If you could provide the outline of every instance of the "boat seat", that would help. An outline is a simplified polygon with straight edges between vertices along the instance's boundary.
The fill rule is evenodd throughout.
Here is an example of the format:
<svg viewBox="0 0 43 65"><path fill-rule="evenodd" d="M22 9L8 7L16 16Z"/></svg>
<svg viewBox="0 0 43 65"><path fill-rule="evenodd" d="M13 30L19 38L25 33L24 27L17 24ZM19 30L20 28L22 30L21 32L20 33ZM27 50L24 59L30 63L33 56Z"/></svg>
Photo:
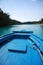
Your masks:
<svg viewBox="0 0 43 65"><path fill-rule="evenodd" d="M27 52L27 48L26 44L20 44L22 43L18 44L20 43L16 44L13 44L13 43L9 45L8 51L21 53L26 53Z"/></svg>

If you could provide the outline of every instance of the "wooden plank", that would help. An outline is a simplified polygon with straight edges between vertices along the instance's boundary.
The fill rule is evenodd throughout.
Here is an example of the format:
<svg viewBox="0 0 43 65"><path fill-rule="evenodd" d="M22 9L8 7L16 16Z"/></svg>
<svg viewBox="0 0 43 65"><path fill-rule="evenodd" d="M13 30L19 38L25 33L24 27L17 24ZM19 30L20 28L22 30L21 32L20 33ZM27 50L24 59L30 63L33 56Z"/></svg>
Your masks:
<svg viewBox="0 0 43 65"><path fill-rule="evenodd" d="M43 53L43 45L40 44L43 44L43 42L40 40L36 38L38 37L30 36L31 41L34 42L33 44L37 44L37 45ZM34 41L32 41L32 40L33 40Z"/></svg>
<svg viewBox="0 0 43 65"><path fill-rule="evenodd" d="M33 31L12 31L15 33L33 33Z"/></svg>
<svg viewBox="0 0 43 65"><path fill-rule="evenodd" d="M14 39L11 43L10 41L11 45L10 43L9 46L8 50L11 51L23 53L26 53L27 51L27 45L28 41L27 40L19 39Z"/></svg>
<svg viewBox="0 0 43 65"><path fill-rule="evenodd" d="M22 44L17 45L19 44L11 44L8 49L10 51L18 52L22 53L26 53L27 51L27 46Z"/></svg>

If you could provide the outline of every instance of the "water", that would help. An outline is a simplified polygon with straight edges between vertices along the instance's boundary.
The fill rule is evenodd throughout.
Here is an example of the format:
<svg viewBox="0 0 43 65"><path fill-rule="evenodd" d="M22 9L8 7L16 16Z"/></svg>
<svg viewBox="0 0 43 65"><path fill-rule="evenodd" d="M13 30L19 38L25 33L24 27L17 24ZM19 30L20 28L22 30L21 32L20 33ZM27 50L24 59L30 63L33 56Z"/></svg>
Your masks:
<svg viewBox="0 0 43 65"><path fill-rule="evenodd" d="M40 56L36 50L28 46L32 46L30 43L30 42L28 43L28 40L26 39L25 41L24 39L19 40L19 39L12 40L11 42L8 42L9 44L7 44L1 48L1 50L0 50L0 63L2 65L4 64L4 65L9 65L9 64L13 65L14 63L15 65L22 65L23 64L23 65L28 65L29 64L29 65L43 65L43 63L41 59ZM40 37L40 38L43 39L43 25L13 25L13 26L8 26L8 27L0 27L0 36L1 36L5 34L12 32L12 31L17 31L17 30L20 31L21 30L33 31L35 35L35 34ZM18 48L20 49L19 44L18 43L22 44L21 43L24 43L23 45L26 43L26 46L28 45L27 52L26 54L22 54L22 53L11 53L11 52L8 52L8 49L9 49L11 43L12 44L11 47L12 47L12 45L14 44L15 45L14 43L17 43L18 45L17 45L18 47L14 47L14 49L17 49L18 50ZM22 49L25 50L25 46L21 46ZM37 60L38 57L38 60ZM13 44L12 44L13 43ZM28 43L28 44L27 43ZM23 48L22 47L23 47ZM13 59L13 60L12 60ZM6 61L7 60L7 61Z"/></svg>
<svg viewBox="0 0 43 65"><path fill-rule="evenodd" d="M42 39L43 39L43 25L39 24L41 25L38 24L36 25L16 25L5 27L0 27L0 36L4 35L5 34L9 33L13 31L18 31L22 30L33 31L36 35Z"/></svg>

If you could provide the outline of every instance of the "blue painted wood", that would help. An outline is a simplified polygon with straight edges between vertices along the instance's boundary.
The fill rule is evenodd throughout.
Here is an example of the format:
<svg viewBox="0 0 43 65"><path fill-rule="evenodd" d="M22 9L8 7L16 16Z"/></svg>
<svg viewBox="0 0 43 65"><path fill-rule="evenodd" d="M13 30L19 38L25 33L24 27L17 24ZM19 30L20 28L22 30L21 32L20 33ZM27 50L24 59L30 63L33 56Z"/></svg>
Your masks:
<svg viewBox="0 0 43 65"><path fill-rule="evenodd" d="M9 39L13 37L14 33L10 33L12 34L7 34L0 37L0 44Z"/></svg>
<svg viewBox="0 0 43 65"><path fill-rule="evenodd" d="M26 31L22 30L24 31L12 31L15 33L33 33L33 31Z"/></svg>
<svg viewBox="0 0 43 65"><path fill-rule="evenodd" d="M43 65L43 62L39 54L37 51L38 51L32 48L32 45L35 43L36 43L39 47L41 46L41 47L43 47L43 44L42 44L43 42L41 41L41 39L38 38L39 38L33 35L33 33L30 33L28 34L28 33L26 33L24 34L24 33L21 34L22 38L20 37L19 33L16 33L11 36L14 36L13 39L6 43L7 44L0 48L0 65ZM21 53L18 52L9 52L8 49L13 49L13 50L21 51ZM27 35L28 36L28 38L24 38L25 35ZM26 53L23 53L24 51L26 51ZM26 47L28 48L26 49ZM14 38L17 37L17 38ZM14 33L14 32L13 32ZM6 36L6 35L5 35ZM18 35L19 35L19 36ZM23 51L23 52L22 52Z"/></svg>
<svg viewBox="0 0 43 65"><path fill-rule="evenodd" d="M8 50L12 52L26 53L27 51L27 46L28 45L24 44L25 40L19 39L18 40L16 39L12 41L12 44L10 44ZM19 40L20 40L20 41L19 42ZM16 43L15 44L15 42L16 42Z"/></svg>
<svg viewBox="0 0 43 65"><path fill-rule="evenodd" d="M32 39L35 45L36 43L37 45L43 53L43 41L39 38L32 34L31 33L30 39Z"/></svg>
<svg viewBox="0 0 43 65"><path fill-rule="evenodd" d="M16 33L16 35L13 31L13 33L7 34L0 37L0 44L7 40L8 40L14 37L16 38L20 37L18 38L25 38L23 39L28 38L29 34L28 35L24 33L25 34Z"/></svg>

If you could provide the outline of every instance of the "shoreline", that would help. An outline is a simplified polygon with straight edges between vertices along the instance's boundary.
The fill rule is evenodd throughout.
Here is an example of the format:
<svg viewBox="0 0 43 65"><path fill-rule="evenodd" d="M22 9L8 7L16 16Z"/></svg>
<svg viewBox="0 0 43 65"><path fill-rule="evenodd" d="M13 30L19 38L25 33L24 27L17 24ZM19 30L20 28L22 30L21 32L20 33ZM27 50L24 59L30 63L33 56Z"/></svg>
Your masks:
<svg viewBox="0 0 43 65"><path fill-rule="evenodd" d="M43 23L22 23L18 24L12 24L15 25L39 25L43 26ZM11 26L13 25L6 25L8 26L2 25L4 26L0 26L0 27L4 27Z"/></svg>

